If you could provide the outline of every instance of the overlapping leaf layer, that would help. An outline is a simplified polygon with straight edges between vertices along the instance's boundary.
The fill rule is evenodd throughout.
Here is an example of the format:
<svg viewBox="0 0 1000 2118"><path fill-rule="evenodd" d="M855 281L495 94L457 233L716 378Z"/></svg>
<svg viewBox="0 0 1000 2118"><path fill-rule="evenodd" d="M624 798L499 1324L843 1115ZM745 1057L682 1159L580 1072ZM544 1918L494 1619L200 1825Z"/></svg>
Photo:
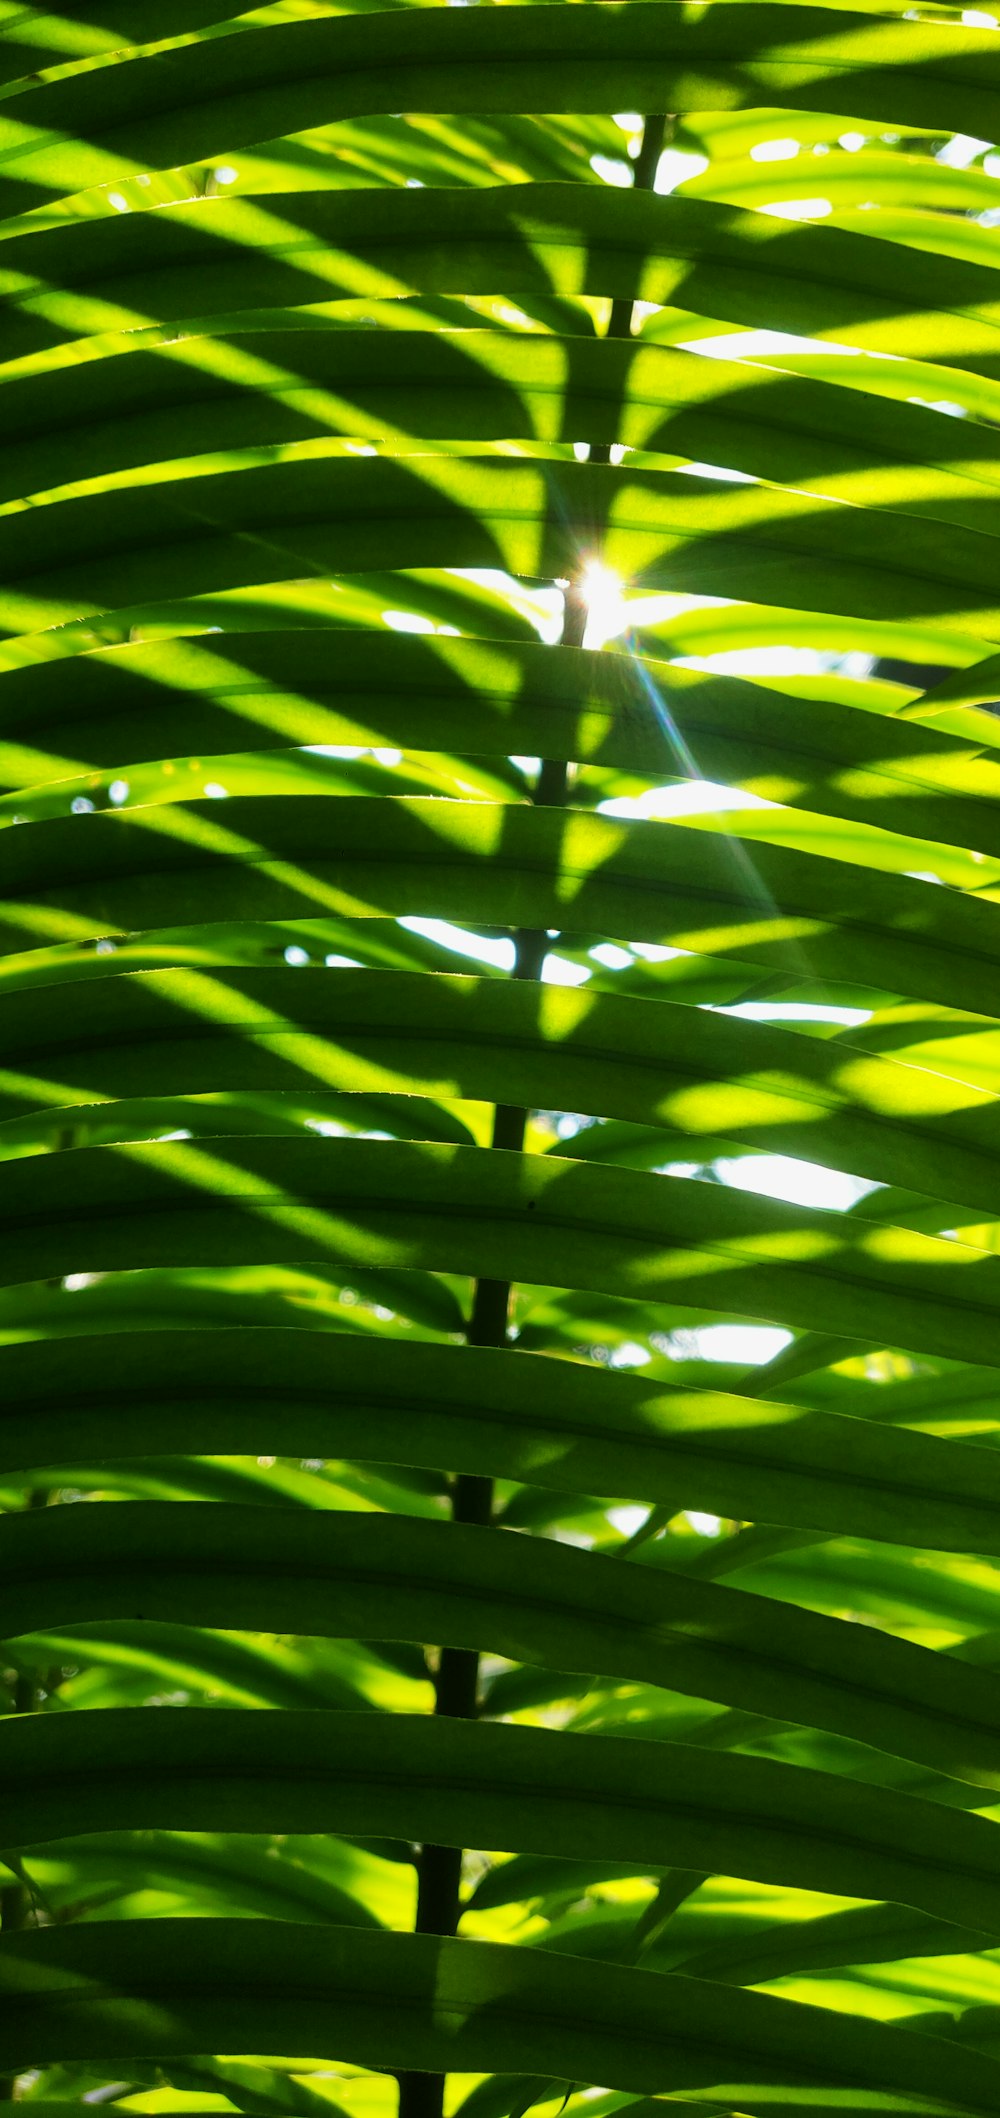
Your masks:
<svg viewBox="0 0 1000 2118"><path fill-rule="evenodd" d="M0 6L0 1635L0 2093L43 2117L112 2100L133 2118L497 2118L674 2111L728 2118L996 2118L1000 2071L1000 23L980 10L738 0L372 8L315 0L77 0L47 7Z"/></svg>

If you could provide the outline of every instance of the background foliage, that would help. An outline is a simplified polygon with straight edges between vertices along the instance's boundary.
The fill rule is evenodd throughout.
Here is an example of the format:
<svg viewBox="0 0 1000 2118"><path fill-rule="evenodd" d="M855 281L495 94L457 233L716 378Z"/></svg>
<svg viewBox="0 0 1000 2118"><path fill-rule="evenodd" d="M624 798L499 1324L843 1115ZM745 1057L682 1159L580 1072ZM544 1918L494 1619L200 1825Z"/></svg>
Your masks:
<svg viewBox="0 0 1000 2118"><path fill-rule="evenodd" d="M54 2118L69 2104L254 2118L547 2117L649 2106L769 2118L944 2118L1000 2105L1000 1331L1000 759L993 705L1000 688L1000 35L991 12L736 1L473 7L73 0L46 9L0 5L0 1599L6 1697L0 1728L0 2093Z"/></svg>

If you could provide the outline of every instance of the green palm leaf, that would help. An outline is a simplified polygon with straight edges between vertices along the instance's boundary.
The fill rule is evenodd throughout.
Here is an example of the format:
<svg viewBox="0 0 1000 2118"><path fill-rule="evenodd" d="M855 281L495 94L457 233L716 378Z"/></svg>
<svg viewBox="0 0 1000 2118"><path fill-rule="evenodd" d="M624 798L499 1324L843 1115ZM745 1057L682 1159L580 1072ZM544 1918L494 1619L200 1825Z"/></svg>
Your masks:
<svg viewBox="0 0 1000 2118"><path fill-rule="evenodd" d="M725 2118L993 2118L1000 2000L1000 1395L1000 861L996 712L999 344L995 236L1000 44L989 17L779 4L434 7L165 0L153 13L87 3L0 18L0 1633L0 2093L45 2117L111 2099L131 2118L324 2118L601 2118L673 2108Z"/></svg>

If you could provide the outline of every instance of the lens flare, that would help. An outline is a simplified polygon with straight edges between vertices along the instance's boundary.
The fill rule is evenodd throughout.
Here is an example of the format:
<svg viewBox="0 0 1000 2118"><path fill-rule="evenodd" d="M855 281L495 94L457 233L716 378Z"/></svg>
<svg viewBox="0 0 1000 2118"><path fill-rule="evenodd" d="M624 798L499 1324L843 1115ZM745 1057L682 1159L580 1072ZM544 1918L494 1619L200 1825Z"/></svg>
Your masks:
<svg viewBox="0 0 1000 2118"><path fill-rule="evenodd" d="M599 648L626 628L627 612L623 597L623 583L618 575L598 560L591 560L584 566L581 584L588 617L584 644L589 648Z"/></svg>

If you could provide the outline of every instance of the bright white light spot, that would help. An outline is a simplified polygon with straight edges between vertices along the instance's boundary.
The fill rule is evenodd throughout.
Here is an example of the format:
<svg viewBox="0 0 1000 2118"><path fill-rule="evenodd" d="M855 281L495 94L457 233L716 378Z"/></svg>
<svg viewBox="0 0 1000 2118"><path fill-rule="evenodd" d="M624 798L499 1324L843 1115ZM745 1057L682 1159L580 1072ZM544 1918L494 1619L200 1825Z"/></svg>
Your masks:
<svg viewBox="0 0 1000 2118"><path fill-rule="evenodd" d="M626 163L600 154L590 156L590 165L595 174L604 182L612 186L623 188L631 187L632 180L631 172Z"/></svg>
<svg viewBox="0 0 1000 2118"><path fill-rule="evenodd" d="M284 951L284 959L286 963L295 967L301 967L309 964L310 960L308 952L299 945L288 945Z"/></svg>
<svg viewBox="0 0 1000 2118"><path fill-rule="evenodd" d="M815 649L775 646L726 650L711 655L676 658L675 666L693 668L709 673L723 673L744 676L787 676L820 674L826 665L823 658Z"/></svg>
<svg viewBox="0 0 1000 2118"><path fill-rule="evenodd" d="M707 1537L716 1537L720 1534L722 1526L721 1518L713 1514L697 1511L685 1510L685 1516L692 1529L699 1535Z"/></svg>
<svg viewBox="0 0 1000 2118"><path fill-rule="evenodd" d="M392 630L405 633L426 634L433 633L435 629L432 621L423 615L393 610L384 610L381 614L383 624Z"/></svg>
<svg viewBox="0 0 1000 2118"><path fill-rule="evenodd" d="M750 148L750 158L759 163L778 162L795 158L799 154L800 143L792 138L781 138L760 142Z"/></svg>
<svg viewBox="0 0 1000 2118"><path fill-rule="evenodd" d="M871 1181L821 1167L784 1155L757 1155L738 1159L719 1159L713 1165L716 1175L728 1186L809 1207L843 1212L880 1187Z"/></svg>
<svg viewBox="0 0 1000 2118"><path fill-rule="evenodd" d="M71 805L72 813L77 814L93 813L95 805L92 800L84 796L77 796L72 801Z"/></svg>
<svg viewBox="0 0 1000 2118"><path fill-rule="evenodd" d="M332 953L324 956L324 963L326 967L361 968L358 960L336 953Z"/></svg>
<svg viewBox="0 0 1000 2118"><path fill-rule="evenodd" d="M95 954L99 956L106 956L116 952L116 943L109 939L100 939L96 944Z"/></svg>
<svg viewBox="0 0 1000 2118"><path fill-rule="evenodd" d="M669 194L684 182L698 177L708 169L709 163L705 156L668 147L661 155L658 163L654 188L657 193Z"/></svg>
<svg viewBox="0 0 1000 2118"><path fill-rule="evenodd" d="M391 768L398 766L402 760L403 753L397 748L377 748L372 752L377 763L384 767Z"/></svg>
<svg viewBox="0 0 1000 2118"><path fill-rule="evenodd" d="M535 777L539 773L541 762L539 758L516 755L511 757L510 761L527 776Z"/></svg>
<svg viewBox="0 0 1000 2118"><path fill-rule="evenodd" d="M189 1129L178 1129L156 1136L159 1143L191 1140L193 1136Z"/></svg>
<svg viewBox="0 0 1000 2118"><path fill-rule="evenodd" d="M595 559L587 563L583 570L581 586L588 613L588 619L584 643L587 648L596 649L623 630L627 622L627 613L622 594L622 583L618 575Z"/></svg>
<svg viewBox="0 0 1000 2118"><path fill-rule="evenodd" d="M642 1506L630 1505L623 1505L607 1510L607 1519L610 1525L624 1537L630 1538L640 1530L648 1518L648 1509Z"/></svg>
<svg viewBox="0 0 1000 2118"><path fill-rule="evenodd" d="M991 28L998 28L998 19L995 15L975 9L963 10L961 19L964 26Z"/></svg>
<svg viewBox="0 0 1000 2118"><path fill-rule="evenodd" d="M63 1277L62 1286L65 1291L82 1291L96 1282L102 1276L92 1272L77 1272Z"/></svg>
<svg viewBox="0 0 1000 2118"><path fill-rule="evenodd" d="M589 951L592 958L604 966L612 970L620 970L629 967L634 960L630 952L613 943L608 942L598 944Z"/></svg>
<svg viewBox="0 0 1000 2118"><path fill-rule="evenodd" d="M221 783L209 782L204 785L204 795L211 799L221 799L228 798L228 791Z"/></svg>
<svg viewBox="0 0 1000 2118"><path fill-rule="evenodd" d="M562 1140L572 1139L580 1132L587 1129L594 1121L587 1117L569 1113L563 1113L558 1119L556 1125L557 1136Z"/></svg>
<svg viewBox="0 0 1000 2118"><path fill-rule="evenodd" d="M541 973L542 982L564 986L578 986L584 984L593 974L587 967L573 963L549 952L545 957Z"/></svg>
<svg viewBox="0 0 1000 2118"><path fill-rule="evenodd" d="M807 1003L755 1001L746 1001L729 1005L706 1004L706 1011L717 1012L748 1020L828 1023L832 1025L850 1028L861 1026L872 1019L872 1010Z"/></svg>
<svg viewBox="0 0 1000 2118"><path fill-rule="evenodd" d="M403 928L459 953L491 964L504 971L511 971L514 967L515 953L513 941L508 937L493 939L470 933L464 929L442 920L405 915L396 922Z"/></svg>
<svg viewBox="0 0 1000 2118"><path fill-rule="evenodd" d="M587 442L578 441L573 443L573 453L577 462L585 462L589 460L590 446Z"/></svg>
<svg viewBox="0 0 1000 2118"><path fill-rule="evenodd" d="M130 210L129 203L125 197L118 191L108 193L108 203L120 212L127 212Z"/></svg>
<svg viewBox="0 0 1000 2118"><path fill-rule="evenodd" d="M850 130L839 136L839 144L846 152L855 153L864 148L866 135L854 130Z"/></svg>
<svg viewBox="0 0 1000 2118"><path fill-rule="evenodd" d="M213 173L215 183L228 187L237 181L239 172L233 165L225 164L216 168Z"/></svg>
<svg viewBox="0 0 1000 2118"><path fill-rule="evenodd" d="M829 143L823 142L814 144L812 151L814 156L824 155L830 152Z"/></svg>
<svg viewBox="0 0 1000 2118"><path fill-rule="evenodd" d="M682 350L695 351L709 358L759 360L774 354L806 352L816 354L816 341L804 336L767 329L719 334L709 338L678 342ZM823 354L840 354L857 359L857 350L848 345L824 340L822 348Z"/></svg>
<svg viewBox="0 0 1000 2118"><path fill-rule="evenodd" d="M129 782L122 779L116 779L110 783L108 790L108 797L112 804L119 805L127 800L129 792Z"/></svg>
<svg viewBox="0 0 1000 2118"><path fill-rule="evenodd" d="M699 1358L749 1365L762 1365L772 1360L792 1342L792 1333L777 1327L731 1324L705 1326L691 1335L697 1339L697 1350Z"/></svg>
<svg viewBox="0 0 1000 2118"><path fill-rule="evenodd" d="M531 600L522 606L523 613L534 626L541 640L548 645L558 644L562 637L565 613L564 599L560 588L555 587L531 591Z"/></svg>
<svg viewBox="0 0 1000 2118"><path fill-rule="evenodd" d="M636 941L631 944L634 954L644 960L652 962L664 962L693 953L680 948L671 946Z"/></svg>
<svg viewBox="0 0 1000 2118"><path fill-rule="evenodd" d="M415 178L410 178L406 180L406 188L425 188L423 181Z"/></svg>
<svg viewBox="0 0 1000 2118"><path fill-rule="evenodd" d="M723 812L730 809L773 808L778 805L754 794L722 787L699 781L685 781L671 785L650 787L638 795L613 798L598 804L601 813L632 818L646 819L680 815Z"/></svg>
<svg viewBox="0 0 1000 2118"><path fill-rule="evenodd" d="M796 200L784 201L762 206L759 210L768 215L796 221L811 221L827 216L833 211L832 202L827 198L804 198Z"/></svg>
<svg viewBox="0 0 1000 2118"><path fill-rule="evenodd" d="M726 482L758 483L757 479L751 474L734 469L721 467L701 462L692 462L678 467L683 473Z"/></svg>
<svg viewBox="0 0 1000 2118"><path fill-rule="evenodd" d="M611 1353L609 1365L615 1368L632 1368L648 1364L652 1358L650 1350L636 1342L624 1342Z"/></svg>
<svg viewBox="0 0 1000 2118"><path fill-rule="evenodd" d="M639 132L643 128L644 120L641 114L632 111L614 114L613 121L618 128L627 134Z"/></svg>
<svg viewBox="0 0 1000 2118"><path fill-rule="evenodd" d="M941 884L942 878L933 871L904 871L906 878L937 885Z"/></svg>
<svg viewBox="0 0 1000 2118"><path fill-rule="evenodd" d="M937 152L935 159L946 166L961 168L967 167L982 153L991 147L995 143L966 135L957 134Z"/></svg>
<svg viewBox="0 0 1000 2118"><path fill-rule="evenodd" d="M983 163L983 172L992 178L1000 177L1000 155L992 153L986 156Z"/></svg>

